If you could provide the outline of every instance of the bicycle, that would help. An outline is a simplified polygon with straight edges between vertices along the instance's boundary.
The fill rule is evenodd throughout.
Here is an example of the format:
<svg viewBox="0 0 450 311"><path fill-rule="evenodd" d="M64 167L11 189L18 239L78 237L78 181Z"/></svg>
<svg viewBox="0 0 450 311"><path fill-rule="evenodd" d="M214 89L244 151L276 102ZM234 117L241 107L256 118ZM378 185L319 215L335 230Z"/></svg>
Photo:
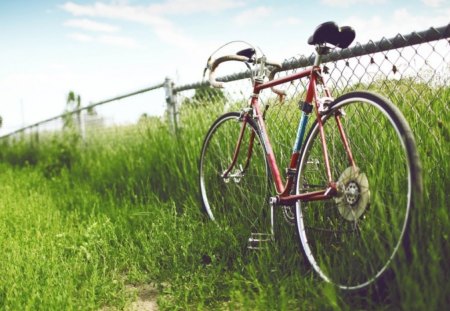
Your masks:
<svg viewBox="0 0 450 311"><path fill-rule="evenodd" d="M222 88L224 83L216 81L215 72L220 63L231 61L244 62L247 66L254 65L253 88L249 107L222 115L212 124L203 142L199 164L200 188L203 206L208 216L222 227L231 230L237 239L248 239L249 247L258 248L262 242L272 240L274 235L274 210L281 207L287 221L295 223L303 253L320 277L342 289L360 289L373 283L386 271L405 239L411 212L422 196L421 167L412 131L400 111L387 99L374 93L365 91L353 91L334 99L325 84L320 65L322 57L334 48L347 48L355 39L355 32L350 26L340 27L335 22L326 22L318 26L307 42L316 49L314 66L275 80L275 74L283 69L281 65L267 60L265 56L257 57L255 48L251 47L235 54L208 60L210 86ZM300 102L301 115L285 181L283 182L274 154L265 122L266 107L260 108L258 98L263 90L270 88L280 97L286 94L275 86L309 77L305 100ZM308 119L315 115L314 121L305 137ZM275 187L275 193L269 193L271 187ZM269 71L268 81L263 81Z"/></svg>

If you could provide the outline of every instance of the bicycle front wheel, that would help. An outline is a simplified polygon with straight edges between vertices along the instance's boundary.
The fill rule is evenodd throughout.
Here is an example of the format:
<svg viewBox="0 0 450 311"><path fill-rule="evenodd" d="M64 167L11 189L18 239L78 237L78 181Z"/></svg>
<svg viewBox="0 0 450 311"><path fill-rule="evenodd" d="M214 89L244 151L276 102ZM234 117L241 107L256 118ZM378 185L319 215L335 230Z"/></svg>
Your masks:
<svg viewBox="0 0 450 311"><path fill-rule="evenodd" d="M322 117L332 176L338 187L338 195L332 199L320 201L300 202L296 204L297 225L300 239L306 256L313 267L323 279L334 284L343 289L356 289L364 287L374 282L385 272L400 247L401 243L407 232L407 226L411 208L420 196L422 191L420 165L412 132L401 113L392 103L381 97L368 92L352 92L337 99L330 108L329 113ZM306 139L299 165L297 184L297 194L327 188L327 179L319 127L317 121L312 127ZM342 128L346 135L354 161L353 166L345 149L335 117L336 113L341 115Z"/></svg>
<svg viewBox="0 0 450 311"><path fill-rule="evenodd" d="M243 136L240 142L240 147L233 166L233 160L243 124L241 114L237 112L230 112L217 119L208 132L203 144L199 165L200 188L203 207L209 218L217 222L222 229L227 230L241 243L248 240L253 233L270 233L271 223L271 218L267 203L269 184L268 168L258 128L252 119L248 118L244 128Z"/></svg>

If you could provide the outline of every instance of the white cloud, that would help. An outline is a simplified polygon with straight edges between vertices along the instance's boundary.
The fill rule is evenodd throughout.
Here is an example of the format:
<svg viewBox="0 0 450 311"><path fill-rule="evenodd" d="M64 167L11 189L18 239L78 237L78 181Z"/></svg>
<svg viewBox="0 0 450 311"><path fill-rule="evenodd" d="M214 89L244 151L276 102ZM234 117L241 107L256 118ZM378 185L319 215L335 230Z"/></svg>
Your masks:
<svg viewBox="0 0 450 311"><path fill-rule="evenodd" d="M386 2L386 0L320 0L323 4L336 7L336 6L343 7L347 7L352 5L363 4L367 4L371 5L376 4L382 4Z"/></svg>
<svg viewBox="0 0 450 311"><path fill-rule="evenodd" d="M301 24L301 19L294 17L288 17L283 19L282 19L274 22L274 26L279 27L285 27L292 26L296 26Z"/></svg>
<svg viewBox="0 0 450 311"><path fill-rule="evenodd" d="M268 7L262 6L247 10L235 16L233 20L238 26L242 26L251 24L256 23L258 19L263 18L264 18L270 15L271 11L272 10Z"/></svg>
<svg viewBox="0 0 450 311"><path fill-rule="evenodd" d="M199 13L203 12L212 13L219 12L225 10L244 6L246 4L242 1L226 0L169 0L161 4L155 4L148 7L150 11L156 14L184 14Z"/></svg>
<svg viewBox="0 0 450 311"><path fill-rule="evenodd" d="M82 16L108 18L116 20L130 21L150 26L158 37L164 42L187 51L197 51L200 45L194 39L183 32L183 30L177 27L167 18L162 15L167 14L176 14L212 11L213 10L223 10L241 5L241 2L230 0L193 0L189 1L183 0L170 0L162 4L145 6L135 6L124 3L116 3L108 4L97 2L91 5L82 5L71 2L66 3L60 7L75 16Z"/></svg>
<svg viewBox="0 0 450 311"><path fill-rule="evenodd" d="M101 35L98 39L101 43L109 45L118 46L128 48L134 48L138 47L138 45L134 39L132 38L120 36L105 35Z"/></svg>
<svg viewBox="0 0 450 311"><path fill-rule="evenodd" d="M422 0L423 3L427 6L434 7L438 7L445 2L443 1L445 0Z"/></svg>
<svg viewBox="0 0 450 311"><path fill-rule="evenodd" d="M71 39L80 42L97 42L108 45L127 48L136 48L140 46L133 38L121 36L113 35L106 35L94 36L81 33L71 33L67 35Z"/></svg>
<svg viewBox="0 0 450 311"><path fill-rule="evenodd" d="M187 51L194 52L199 48L199 44L192 38L186 35L181 31L172 25L167 25L164 27L155 27L154 30L155 34L164 42L179 48L183 51Z"/></svg>
<svg viewBox="0 0 450 311"><path fill-rule="evenodd" d="M241 7L245 5L244 1L232 0L167 0L166 2L144 6L136 6L130 5L125 2L119 3L116 2L109 4L98 2L92 5L82 5L71 2L67 2L60 7L75 16L101 16L115 18L119 17L130 20L140 21L142 22L151 18L164 15L190 14L195 13L213 13L223 11L229 9Z"/></svg>
<svg viewBox="0 0 450 311"><path fill-rule="evenodd" d="M80 33L71 33L67 35L69 36L68 37L76 41L83 42L91 42L95 39L92 36Z"/></svg>
<svg viewBox="0 0 450 311"><path fill-rule="evenodd" d="M94 5L80 5L75 3L69 2L67 2L61 6L62 9L74 15L75 16L95 16L99 10L101 10L104 5L101 3L97 3Z"/></svg>
<svg viewBox="0 0 450 311"><path fill-rule="evenodd" d="M99 17L124 20L138 22L148 24L157 24L163 20L146 7L138 6L133 6L121 4L107 4L98 2L92 5L82 5L68 2L61 6L66 11L75 16L80 16Z"/></svg>
<svg viewBox="0 0 450 311"><path fill-rule="evenodd" d="M102 32L106 32L110 33L118 31L119 28L113 25L98 22L88 19L71 19L64 22L64 26L77 28L89 31Z"/></svg>
<svg viewBox="0 0 450 311"><path fill-rule="evenodd" d="M289 17L285 19L286 23L289 25L299 25L301 23L301 19L293 17Z"/></svg>
<svg viewBox="0 0 450 311"><path fill-rule="evenodd" d="M406 9L398 9L390 16L374 16L370 18L362 18L355 16L350 17L341 23L340 24L352 26L356 32L356 41L363 43L367 43L368 40L378 41L383 37L390 38L395 36L399 33L403 35L416 31L421 31L431 27L440 27L448 24L448 16L450 16L450 9L444 10L428 15L416 15L412 14Z"/></svg>

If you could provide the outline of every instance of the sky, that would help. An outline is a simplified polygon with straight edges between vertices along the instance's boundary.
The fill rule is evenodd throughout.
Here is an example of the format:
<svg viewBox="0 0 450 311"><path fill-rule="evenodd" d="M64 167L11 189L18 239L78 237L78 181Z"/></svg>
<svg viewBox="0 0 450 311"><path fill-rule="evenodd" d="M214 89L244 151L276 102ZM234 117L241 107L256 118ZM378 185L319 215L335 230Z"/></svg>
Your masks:
<svg viewBox="0 0 450 311"><path fill-rule="evenodd" d="M305 43L319 23L332 20L341 25L351 25L356 31L356 41L365 43L370 39L376 41L383 38L446 25L450 22L450 0L317 0L313 1L249 0L118 0L114 1L86 0L0 0L0 114L3 118L3 126L0 130L0 136L16 129L62 113L65 108L67 95L71 90L80 95L83 106L157 84L169 76L177 85L200 81L207 58L217 48L228 41L243 40L261 48L269 59L280 61L298 55L311 55L312 49ZM111 113L117 108L116 119L133 123L139 114L130 110L138 106L149 115L162 115L165 106L163 92L158 98L136 97L135 102L125 101L110 106Z"/></svg>

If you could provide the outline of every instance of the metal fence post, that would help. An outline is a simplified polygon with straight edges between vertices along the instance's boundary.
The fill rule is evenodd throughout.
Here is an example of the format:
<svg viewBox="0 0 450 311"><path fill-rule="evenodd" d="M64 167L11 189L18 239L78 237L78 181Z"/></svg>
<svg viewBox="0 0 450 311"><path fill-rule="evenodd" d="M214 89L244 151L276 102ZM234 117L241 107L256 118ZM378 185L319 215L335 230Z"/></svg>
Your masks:
<svg viewBox="0 0 450 311"><path fill-rule="evenodd" d="M78 116L80 135L81 139L83 143L86 143L86 115L85 110L78 112Z"/></svg>
<svg viewBox="0 0 450 311"><path fill-rule="evenodd" d="M426 74L426 69L434 73L435 79L439 78L443 85L448 84L448 46L448 41L450 37L450 24L440 27L433 27L426 30L403 35L400 34L391 38L383 38L379 41L371 41L363 45L357 43L352 47L340 50L336 50L323 57L324 73L330 69L331 73L335 72L335 76L347 75L341 82L337 81L333 88L344 87L350 83L361 82L376 78L375 70L383 77L389 80L392 76L412 79L414 74L419 77L427 83L432 82L429 77L424 80L422 76ZM168 124L174 132L178 130L180 121L178 95L182 98L188 98L189 95L184 95L183 91L192 91L210 84L206 80L183 85L175 85L170 78L166 78L164 81L146 88L95 103L77 110L84 111L108 103L160 88L164 88L166 93L166 115ZM0 140L12 137L23 138L24 132L28 129L62 119L63 124L69 113L64 113L21 128L0 136ZM313 65L313 57L300 56L284 61L280 70L285 72ZM218 81L225 82L239 81L251 77L251 72L247 70L218 78ZM419 57L418 65L408 66L415 56ZM396 51L396 56L389 59L386 53L390 51ZM398 73L398 64L406 66L402 74ZM367 64L359 62L362 56L369 59ZM297 86L287 86L293 93L297 91ZM422 46L433 49L432 51L422 50ZM82 130L86 131L85 125L82 119ZM329 62L333 63L332 67L326 67ZM350 73L351 68L359 73ZM419 90L414 93L420 98ZM90 133L84 133L85 138ZM354 60L356 65L351 65ZM404 52L404 48L410 48ZM302 90L302 85L298 90ZM351 77L355 79L350 81ZM377 70L374 66L378 66Z"/></svg>
<svg viewBox="0 0 450 311"><path fill-rule="evenodd" d="M176 133L178 129L178 115L176 98L176 94L174 91L174 84L172 80L170 78L166 77L164 85L165 90L166 94L166 99L167 107L166 111L169 124L170 127L173 132Z"/></svg>
<svg viewBox="0 0 450 311"><path fill-rule="evenodd" d="M39 143L39 124L38 126L37 124L35 133L34 138L36 145L40 144Z"/></svg>
<svg viewBox="0 0 450 311"><path fill-rule="evenodd" d="M80 137L83 142L85 141L84 124L83 120L82 111L83 110L79 109L74 113L76 114L77 126L78 133Z"/></svg>

